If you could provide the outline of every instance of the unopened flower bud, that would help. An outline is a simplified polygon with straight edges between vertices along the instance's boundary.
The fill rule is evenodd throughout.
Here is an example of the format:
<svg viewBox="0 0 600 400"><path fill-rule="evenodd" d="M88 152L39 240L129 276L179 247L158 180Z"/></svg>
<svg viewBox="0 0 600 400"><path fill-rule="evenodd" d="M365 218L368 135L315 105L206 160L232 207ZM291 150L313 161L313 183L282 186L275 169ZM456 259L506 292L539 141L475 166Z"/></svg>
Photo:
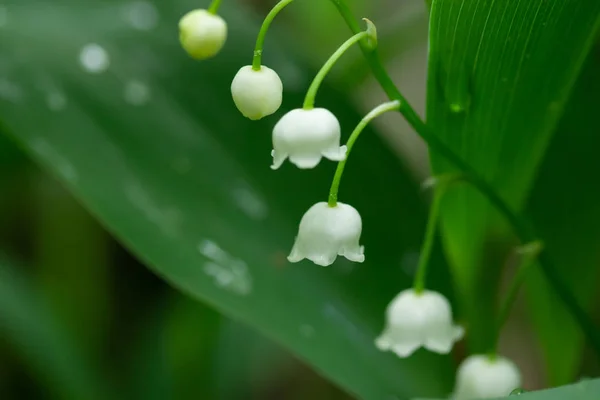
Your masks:
<svg viewBox="0 0 600 400"><path fill-rule="evenodd" d="M340 202L332 207L325 202L319 202L311 207L304 215L301 220L298 233L292 250L287 259L291 262L298 262L306 258L318 265L325 266L331 265L339 255L355 262L363 262L365 258L364 253L364 247L359 245L362 228L362 220L357 210L351 206Z"/></svg>
<svg viewBox="0 0 600 400"><path fill-rule="evenodd" d="M386 326L381 336L376 339L375 344L382 351L392 351L400 357L408 357L421 346L431 351L444 354L449 353L455 342L461 339L464 333L463 328L453 323L451 307L447 299L437 292L425 290L419 293L412 289L408 289L399 293L390 303L386 311Z"/></svg>
<svg viewBox="0 0 600 400"><path fill-rule="evenodd" d="M272 169L278 169L288 156L293 164L302 169L314 168L320 162L321 158L325 157L333 161L343 161L346 156L346 146L340 146L341 129L338 120L329 110L322 108L312 109L294 109L283 116L274 127L273 134L273 149L272 153L273 161Z"/></svg>
<svg viewBox="0 0 600 400"><path fill-rule="evenodd" d="M521 375L517 366L510 360L504 357L499 356L477 355L472 355L464 360L458 369L456 381L456 386L453 398L456 400L463 400L493 398L509 396L512 391L521 386Z"/></svg>
<svg viewBox="0 0 600 400"><path fill-rule="evenodd" d="M185 51L193 58L201 60L215 56L221 49L226 41L227 33L227 23L219 16L211 13L203 9L199 9L188 12L180 19L179 26L179 36L180 42Z"/></svg>
<svg viewBox="0 0 600 400"><path fill-rule="evenodd" d="M275 71L265 66L261 66L259 70L255 70L250 66L244 66L238 71L233 80L231 86L232 97L236 106L243 115L252 120L258 120L277 111L281 105L282 99L283 86L281 80Z"/></svg>

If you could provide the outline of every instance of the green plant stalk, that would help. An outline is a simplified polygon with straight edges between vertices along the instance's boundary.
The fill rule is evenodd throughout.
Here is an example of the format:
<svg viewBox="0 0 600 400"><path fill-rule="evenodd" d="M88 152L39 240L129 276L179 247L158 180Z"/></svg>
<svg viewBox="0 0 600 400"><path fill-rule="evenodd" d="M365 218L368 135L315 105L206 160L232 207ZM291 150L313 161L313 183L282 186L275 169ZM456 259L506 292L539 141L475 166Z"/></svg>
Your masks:
<svg viewBox="0 0 600 400"><path fill-rule="evenodd" d="M222 0L213 0L209 7L207 11L212 14L214 15L217 14L219 8L221 4Z"/></svg>
<svg viewBox="0 0 600 400"><path fill-rule="evenodd" d="M254 71L258 71L261 69L262 61L262 55L265 38L269 28L272 22L279 12L294 0L281 0L274 6L265 18L261 27L256 41L255 48L253 56L252 68ZM213 0L216 2L220 2L220 0Z"/></svg>
<svg viewBox="0 0 600 400"><path fill-rule="evenodd" d="M427 271L431 254L435 240L439 217L439 213L441 204L441 200L447 188L447 184L445 182L441 182L434 190L433 200L430 208L423 245L422 245L416 274L413 286L414 290L418 294L422 293L425 288L425 284Z"/></svg>
<svg viewBox="0 0 600 400"><path fill-rule="evenodd" d="M488 182L483 178L465 161L439 139L416 113L395 85L386 71L376 51L361 44L363 54L371 71L390 100L400 100L401 106L399 110L413 128L427 143L432 151L436 152L446 159L465 174L465 179L478 189L504 217L522 243L530 243L538 241L538 238L528 221L515 213ZM547 280L573 316L600 358L600 334L594 324L564 283L546 252L542 250L538 257L539 264ZM331 0L349 27L353 32L360 32L360 28L354 16L344 0Z"/></svg>
<svg viewBox="0 0 600 400"><path fill-rule="evenodd" d="M498 316L496 331L496 334L492 343L493 347L492 348L491 354L496 354L501 331L507 320L510 314L510 312L525 278L527 273L535 263L539 254L540 254L543 249L543 244L539 241L537 241L520 248L518 253L522 255L522 258L517 269L517 271L511 282L509 287L501 304Z"/></svg>
<svg viewBox="0 0 600 400"><path fill-rule="evenodd" d="M398 109L400 105L399 101L395 100L390 102L384 103L378 106L368 113L358 124L350 136L347 143L346 158L338 163L334 177L332 182L328 199L328 205L331 207L336 207L337 202L339 187L346 163L354 144L364 129L373 119L387 112Z"/></svg>
<svg viewBox="0 0 600 400"><path fill-rule="evenodd" d="M362 31L355 34L341 45L330 57L321 68L312 82L307 92L304 102L303 107L305 110L309 110L313 108L317 92L321 84L326 76L335 64L347 50L355 44L359 42L364 38L367 38L369 34L365 31Z"/></svg>

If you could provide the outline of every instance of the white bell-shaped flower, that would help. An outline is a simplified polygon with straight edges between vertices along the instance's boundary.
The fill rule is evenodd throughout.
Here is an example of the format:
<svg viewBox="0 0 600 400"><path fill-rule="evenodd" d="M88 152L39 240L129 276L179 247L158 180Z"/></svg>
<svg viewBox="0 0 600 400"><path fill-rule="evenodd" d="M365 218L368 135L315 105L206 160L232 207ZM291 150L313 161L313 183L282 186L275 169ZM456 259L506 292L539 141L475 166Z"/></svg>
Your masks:
<svg viewBox="0 0 600 400"><path fill-rule="evenodd" d="M522 383L520 371L514 363L505 357L484 355L472 355L464 360L459 367L457 374L455 391L453 398L459 400L494 398L508 396L515 389L520 387Z"/></svg>
<svg viewBox="0 0 600 400"><path fill-rule="evenodd" d="M259 70L255 70L249 65L241 68L235 76L232 82L231 89L233 99L236 106L243 115L252 120L257 120L272 114L278 110L282 102L283 85L281 79L275 71L265 66L261 66Z"/></svg>
<svg viewBox="0 0 600 400"><path fill-rule="evenodd" d="M182 17L179 22L179 36L180 42L185 51L193 58L201 60L212 57L220 51L226 41L227 35L227 23L219 16L211 13L203 9L198 9L189 12Z"/></svg>
<svg viewBox="0 0 600 400"><path fill-rule="evenodd" d="M365 258L364 253L364 247L359 245L362 228L362 220L357 210L349 205L338 202L333 208L325 202L319 202L311 207L304 215L301 220L298 234L291 252L287 259L291 262L298 262L306 258L318 265L325 266L331 265L339 255L355 262L363 262Z"/></svg>
<svg viewBox="0 0 600 400"><path fill-rule="evenodd" d="M408 357L421 346L431 351L444 354L449 353L454 343L462 338L464 334L464 329L453 323L451 307L447 299L442 295L436 292L427 290L418 293L413 289L408 289L399 293L390 303L386 311L386 326L382 334L375 341L376 346L383 351L392 351L400 357Z"/></svg>
<svg viewBox="0 0 600 400"><path fill-rule="evenodd" d="M274 127L273 134L273 149L272 153L273 161L272 169L278 169L288 156L293 164L302 169L314 168L320 161L323 156L333 161L343 161L346 156L346 146L340 146L341 129L338 120L329 110L322 108L312 109L294 109L283 116Z"/></svg>

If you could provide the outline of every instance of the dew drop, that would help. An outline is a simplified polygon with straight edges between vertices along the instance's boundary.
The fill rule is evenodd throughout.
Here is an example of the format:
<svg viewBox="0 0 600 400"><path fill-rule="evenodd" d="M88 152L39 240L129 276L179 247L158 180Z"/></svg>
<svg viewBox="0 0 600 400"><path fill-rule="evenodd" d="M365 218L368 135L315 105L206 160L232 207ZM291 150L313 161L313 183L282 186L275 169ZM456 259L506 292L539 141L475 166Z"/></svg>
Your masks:
<svg viewBox="0 0 600 400"><path fill-rule="evenodd" d="M148 31L156 27L158 23L159 17L158 11L154 5L147 1L136 1L124 6L122 16L133 28L142 31Z"/></svg>
<svg viewBox="0 0 600 400"><path fill-rule="evenodd" d="M151 95L149 86L144 83L137 80L130 80L125 84L124 91L124 97L126 102L132 105L139 106L146 104L150 99Z"/></svg>
<svg viewBox="0 0 600 400"><path fill-rule="evenodd" d="M315 328L312 326L308 324L302 324L299 329L302 336L303 336L307 338L313 337L315 334Z"/></svg>
<svg viewBox="0 0 600 400"><path fill-rule="evenodd" d="M523 394L528 392L528 391L522 388L517 388L512 391L511 390L510 396L519 395Z"/></svg>
<svg viewBox="0 0 600 400"><path fill-rule="evenodd" d="M466 68L459 66L455 69L450 71L445 77L444 92L444 96L449 109L452 113L462 113L467 111L470 105L471 95L469 88L469 74Z"/></svg>
<svg viewBox="0 0 600 400"><path fill-rule="evenodd" d="M110 63L108 54L105 49L101 46L97 44L93 43L89 43L82 48L79 54L79 59L80 63L85 70L90 73L97 74L101 73L107 70Z"/></svg>
<svg viewBox="0 0 600 400"><path fill-rule="evenodd" d="M258 194L244 185L236 187L232 190L232 197L235 204L247 215L251 218L259 221L267 218L269 210L265 202L260 198Z"/></svg>
<svg viewBox="0 0 600 400"><path fill-rule="evenodd" d="M24 92L22 88L17 84L4 78L0 78L0 99L4 99L13 103L17 103L21 101L24 96Z"/></svg>
<svg viewBox="0 0 600 400"><path fill-rule="evenodd" d="M232 292L239 295L247 295L251 293L252 289L252 279L247 265L244 261L233 256L224 251L217 243L209 239L203 239L198 245L198 251L209 260L204 263L203 271L207 275L213 278L216 285L221 288Z"/></svg>
<svg viewBox="0 0 600 400"><path fill-rule="evenodd" d="M456 103L450 103L449 106L450 110L455 113L459 113L465 111L466 107L465 108L465 104L454 102Z"/></svg>
<svg viewBox="0 0 600 400"><path fill-rule="evenodd" d="M60 111L64 109L67 104L67 100L63 93L57 91L53 91L48 94L46 98L46 102L50 110L55 111Z"/></svg>
<svg viewBox="0 0 600 400"><path fill-rule="evenodd" d="M171 239L176 239L180 236L182 219L182 213L176 208L172 206L159 204L151 193L147 191L141 182L132 181L125 184L125 193L127 198L134 207L141 212L148 222L153 224L167 237Z"/></svg>
<svg viewBox="0 0 600 400"><path fill-rule="evenodd" d="M217 243L209 239L203 239L198 245L198 250L201 254L210 259L220 262L227 260L228 256L220 247Z"/></svg>

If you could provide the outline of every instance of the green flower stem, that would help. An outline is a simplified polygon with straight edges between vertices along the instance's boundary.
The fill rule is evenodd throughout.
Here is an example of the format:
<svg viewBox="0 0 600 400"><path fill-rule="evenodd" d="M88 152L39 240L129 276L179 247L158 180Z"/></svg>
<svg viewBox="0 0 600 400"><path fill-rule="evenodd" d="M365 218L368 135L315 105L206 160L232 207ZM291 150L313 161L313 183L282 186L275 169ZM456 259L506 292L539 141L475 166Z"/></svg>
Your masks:
<svg viewBox="0 0 600 400"><path fill-rule="evenodd" d="M322 67L313 80L308 90L304 101L303 108L307 110L314 108L314 103L317 92L322 82L333 66L348 49L353 45L368 37L369 34L366 30L355 34L340 46L331 56Z"/></svg>
<svg viewBox="0 0 600 400"><path fill-rule="evenodd" d="M425 283L427 270L431 254L435 240L435 235L438 223L441 200L448 186L445 181L440 181L434 188L433 200L431 205L424 239L420 254L419 261L413 287L417 294L421 293L425 288Z"/></svg>
<svg viewBox="0 0 600 400"><path fill-rule="evenodd" d="M522 243L531 243L536 242L538 238L528 221L515 213L488 182L477 173L473 168L437 137L412 108L390 78L379 58L377 51L361 43L364 56L374 76L387 95L392 100L399 100L401 104L400 111L412 127L427 143L432 151L436 152L445 158L466 175L465 179L478 189L505 218ZM600 358L600 334L594 324L565 284L546 251L541 251L538 257L539 264L546 278L555 291L577 322L597 354ZM349 27L353 32L361 32L358 23L344 0L331 0Z"/></svg>
<svg viewBox="0 0 600 400"><path fill-rule="evenodd" d="M397 110L400 106L400 102L396 100L390 102L384 103L378 106L368 113L358 124L350 136L347 143L346 158L342 161L339 162L331 185L328 201L328 205L331 207L335 207L337 203L338 193L340 182L344 171L345 165L352 149L354 144L366 126L375 118L389 111Z"/></svg>
<svg viewBox="0 0 600 400"><path fill-rule="evenodd" d="M221 4L222 0L213 0L208 9L208 12L214 15L215 13L216 15Z"/></svg>
<svg viewBox="0 0 600 400"><path fill-rule="evenodd" d="M520 248L518 253L521 257L521 259L515 275L512 280L503 300L499 311L496 331L496 335L493 342L493 349L492 353L496 352L498 346L498 342L501 331L509 316L514 302L523 283L527 273L531 267L534 266L538 256L543 250L543 245L540 241L536 241Z"/></svg>
<svg viewBox="0 0 600 400"><path fill-rule="evenodd" d="M264 43L265 38L268 30L272 22L279 12L294 0L281 0L273 7L264 20L257 37L253 58L252 67L253 71L259 71L261 67L262 63L262 55ZM212 0L215 1L221 1L219 0Z"/></svg>

